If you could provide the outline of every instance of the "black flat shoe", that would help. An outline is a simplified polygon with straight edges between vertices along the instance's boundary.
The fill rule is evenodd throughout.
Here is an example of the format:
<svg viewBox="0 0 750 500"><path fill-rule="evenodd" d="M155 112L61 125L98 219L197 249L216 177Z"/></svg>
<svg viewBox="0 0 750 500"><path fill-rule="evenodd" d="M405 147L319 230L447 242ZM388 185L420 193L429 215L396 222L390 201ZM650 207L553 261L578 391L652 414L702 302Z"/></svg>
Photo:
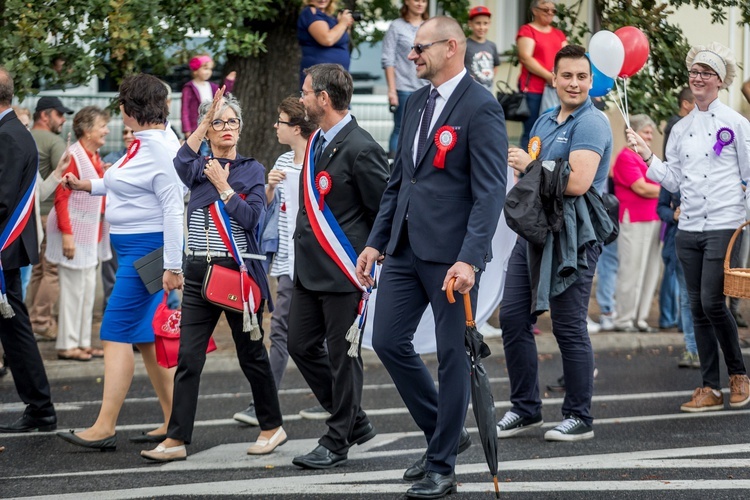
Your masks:
<svg viewBox="0 0 750 500"><path fill-rule="evenodd" d="M361 445L375 437L377 434L377 432L369 421L366 424L354 429L349 439L350 445Z"/></svg>
<svg viewBox="0 0 750 500"><path fill-rule="evenodd" d="M412 482L421 480L425 477L426 457L426 453L406 470L403 476L403 480ZM458 454L462 453L471 446L471 437L467 430L464 427L461 432L458 449Z"/></svg>
<svg viewBox="0 0 750 500"><path fill-rule="evenodd" d="M165 434L156 434L150 435L144 432L139 435L128 438L130 442L139 444L148 443L161 443L166 439L167 435Z"/></svg>
<svg viewBox="0 0 750 500"><path fill-rule="evenodd" d="M37 431L42 432L47 432L55 430L57 427L57 420L56 415L41 417L33 417L27 414L23 414L20 418L11 424L3 426L0 426L0 433L18 433L33 432Z"/></svg>
<svg viewBox="0 0 750 500"><path fill-rule="evenodd" d="M92 441L84 440L75 434L74 430L70 430L67 432L59 432L55 434L65 441L74 445L90 449L97 449L103 452L112 451L116 451L116 442L117 444L116 434L100 440Z"/></svg>
<svg viewBox="0 0 750 500"><path fill-rule="evenodd" d="M293 464L306 469L326 469L345 464L347 461L347 454L338 454L331 451L319 444L313 451L305 455L296 457L292 461Z"/></svg>
<svg viewBox="0 0 750 500"><path fill-rule="evenodd" d="M455 474L453 473L443 475L433 471L428 471L423 479L412 485L406 493L406 498L434 499L438 498L442 498L446 496L457 492L457 483Z"/></svg>

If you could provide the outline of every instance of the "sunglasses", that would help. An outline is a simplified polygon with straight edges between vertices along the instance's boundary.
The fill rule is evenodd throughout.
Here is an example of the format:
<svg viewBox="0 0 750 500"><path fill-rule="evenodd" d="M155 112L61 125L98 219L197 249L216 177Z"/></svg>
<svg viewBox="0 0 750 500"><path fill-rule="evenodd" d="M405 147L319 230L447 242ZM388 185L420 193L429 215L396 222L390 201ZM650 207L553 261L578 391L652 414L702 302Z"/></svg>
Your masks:
<svg viewBox="0 0 750 500"><path fill-rule="evenodd" d="M426 49L436 44L448 42L450 40L448 39L442 39L444 40L440 40L426 44L416 44L411 47L411 48L415 53L419 55L423 53Z"/></svg>
<svg viewBox="0 0 750 500"><path fill-rule="evenodd" d="M555 14L557 13L557 9L553 8L545 8L535 7L535 9L546 14Z"/></svg>

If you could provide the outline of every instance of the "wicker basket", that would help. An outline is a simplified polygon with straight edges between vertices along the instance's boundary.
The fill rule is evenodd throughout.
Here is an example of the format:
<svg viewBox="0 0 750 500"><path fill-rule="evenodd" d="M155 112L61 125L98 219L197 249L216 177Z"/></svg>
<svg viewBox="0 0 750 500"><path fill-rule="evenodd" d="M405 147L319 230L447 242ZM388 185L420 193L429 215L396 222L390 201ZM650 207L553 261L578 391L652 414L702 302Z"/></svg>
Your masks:
<svg viewBox="0 0 750 500"><path fill-rule="evenodd" d="M728 245L724 262L724 295L731 297L742 298L750 298L750 269L746 268L730 268L730 259L736 238L741 234L743 228L748 225L750 221L745 221L734 233Z"/></svg>

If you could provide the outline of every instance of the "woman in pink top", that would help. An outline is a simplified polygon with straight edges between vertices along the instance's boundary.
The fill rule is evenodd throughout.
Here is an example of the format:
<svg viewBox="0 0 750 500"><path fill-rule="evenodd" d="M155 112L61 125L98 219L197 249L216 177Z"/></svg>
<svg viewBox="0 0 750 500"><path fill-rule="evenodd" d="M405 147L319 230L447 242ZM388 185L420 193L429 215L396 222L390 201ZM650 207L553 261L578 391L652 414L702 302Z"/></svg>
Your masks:
<svg viewBox="0 0 750 500"><path fill-rule="evenodd" d="M620 231L618 238L618 249L619 265L616 289L616 312L615 327L616 331L635 332L656 332L646 323L660 274L660 230L661 224L656 211L660 188L659 184L646 178L647 166L639 155L626 146L618 156L613 167L614 193L620 203L619 215ZM656 126L648 115L634 115L630 117L631 127L646 143L650 145Z"/></svg>
<svg viewBox="0 0 750 500"><path fill-rule="evenodd" d="M552 73L555 56L560 49L568 43L565 33L551 25L557 11L553 2L549 0L532 0L530 9L532 18L531 22L520 27L516 37L519 60L522 66L519 81L519 89L526 94L530 115L528 119L523 123L523 131L520 147L526 151L530 139L529 134L540 113L540 106L545 85L552 86Z"/></svg>

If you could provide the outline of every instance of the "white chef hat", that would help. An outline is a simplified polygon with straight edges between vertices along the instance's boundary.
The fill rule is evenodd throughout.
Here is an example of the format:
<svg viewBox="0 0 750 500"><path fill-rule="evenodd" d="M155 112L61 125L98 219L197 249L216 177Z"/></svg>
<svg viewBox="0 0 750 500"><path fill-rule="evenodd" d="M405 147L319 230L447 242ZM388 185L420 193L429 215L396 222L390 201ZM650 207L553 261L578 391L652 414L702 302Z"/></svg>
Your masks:
<svg viewBox="0 0 750 500"><path fill-rule="evenodd" d="M707 66L714 70L719 76L722 83L720 89L726 89L731 85L736 75L736 61L730 50L726 47L716 42L713 42L707 46L699 45L693 47L688 53L686 59L687 68L689 69L695 64L702 64Z"/></svg>

